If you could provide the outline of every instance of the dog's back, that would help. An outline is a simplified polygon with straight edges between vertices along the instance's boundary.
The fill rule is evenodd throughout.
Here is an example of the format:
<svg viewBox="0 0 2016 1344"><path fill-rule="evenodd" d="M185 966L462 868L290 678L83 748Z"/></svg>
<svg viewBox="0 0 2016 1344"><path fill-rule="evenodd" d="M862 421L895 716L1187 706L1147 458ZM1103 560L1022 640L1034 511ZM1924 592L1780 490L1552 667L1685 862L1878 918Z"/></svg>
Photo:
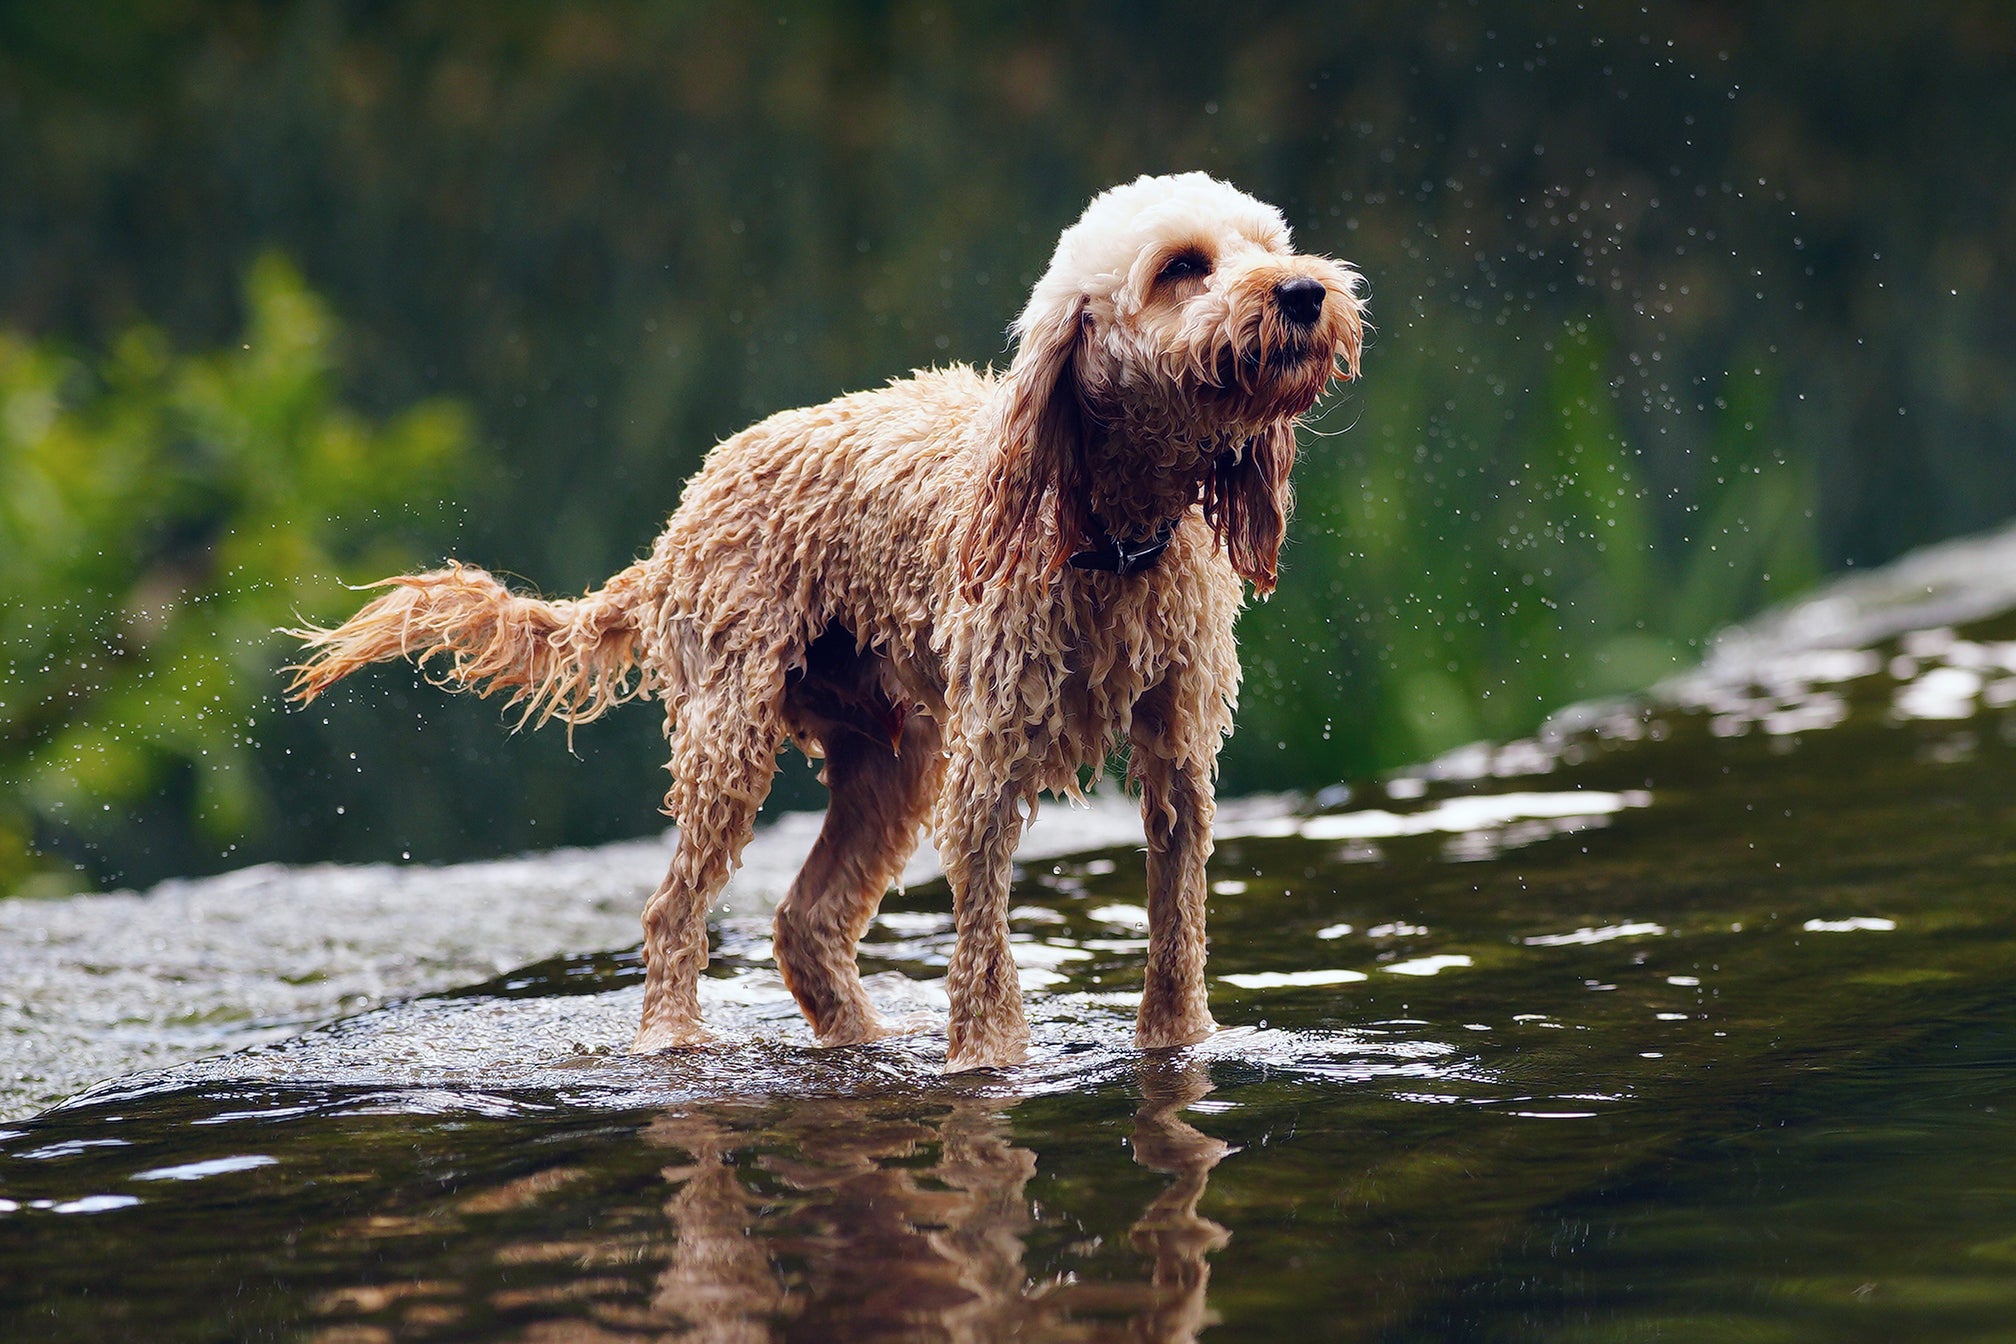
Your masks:
<svg viewBox="0 0 2016 1344"><path fill-rule="evenodd" d="M654 553L667 572L667 612L683 619L732 619L788 604L813 636L830 619L845 619L873 643L895 636L905 616L919 620L950 605L957 544L984 468L982 417L997 379L965 366L933 370L809 408L780 412L720 443L691 480Z"/></svg>

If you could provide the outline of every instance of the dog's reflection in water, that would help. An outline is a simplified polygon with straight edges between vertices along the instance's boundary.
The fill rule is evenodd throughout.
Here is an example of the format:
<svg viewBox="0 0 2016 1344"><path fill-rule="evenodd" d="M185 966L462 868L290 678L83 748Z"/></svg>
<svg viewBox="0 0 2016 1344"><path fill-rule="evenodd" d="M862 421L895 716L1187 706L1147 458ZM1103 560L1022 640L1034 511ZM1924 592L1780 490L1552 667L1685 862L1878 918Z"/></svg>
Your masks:
<svg viewBox="0 0 2016 1344"><path fill-rule="evenodd" d="M1117 1232L1132 1211L1101 1202L1118 1175L1106 1150L1059 1153L1032 1195L1038 1154L1014 1141L1011 1117L1023 1099L977 1092L710 1102L653 1117L632 1142L576 1141L565 1156L492 1184L454 1184L439 1197L387 1201L332 1229L320 1251L337 1263L365 1262L369 1276L312 1298L313 1344L394 1344L398 1341L482 1337L542 1344L686 1341L732 1344L922 1340L1188 1341L1207 1325L1208 1258L1231 1234L1196 1211L1212 1170L1232 1149L1186 1122L1182 1113L1212 1090L1203 1066L1159 1057L1142 1061L1130 1144L1134 1162L1172 1179L1128 1227L1126 1241L1101 1244L1100 1231Z"/></svg>
<svg viewBox="0 0 2016 1344"><path fill-rule="evenodd" d="M1196 1208L1206 1189L1210 1171L1235 1149L1182 1120L1181 1111L1211 1091L1208 1075L1200 1066L1149 1060L1143 1070L1144 1103L1136 1117L1132 1145L1134 1160L1144 1166L1176 1178L1148 1207L1130 1230L1131 1245L1154 1260L1147 1301L1140 1307L1132 1337L1154 1341L1190 1341L1211 1321L1205 1302L1210 1269L1206 1256L1227 1244L1232 1234L1223 1226L1199 1215Z"/></svg>
<svg viewBox="0 0 2016 1344"><path fill-rule="evenodd" d="M1020 1339L1188 1341L1207 1325L1208 1255L1228 1243L1230 1232L1196 1212L1212 1168L1233 1149L1183 1120L1181 1111L1211 1091L1208 1074L1198 1065L1159 1059L1144 1061L1131 1146L1135 1162L1175 1178L1133 1224L1129 1242L1153 1263L1147 1282L1084 1282L1065 1272L1036 1276L1024 1264L1025 1238L1037 1220L1026 1187L1038 1169L1035 1153L1012 1142L1007 1110L1017 1103L997 1097L955 1100L936 1119L903 1118L894 1107L853 1099L796 1102L782 1124L767 1116L761 1154L746 1165L749 1134L718 1109L662 1116L644 1137L681 1155L663 1174L676 1188L664 1207L674 1235L669 1265L657 1279L651 1315L687 1326L676 1338L734 1344L776 1340Z"/></svg>

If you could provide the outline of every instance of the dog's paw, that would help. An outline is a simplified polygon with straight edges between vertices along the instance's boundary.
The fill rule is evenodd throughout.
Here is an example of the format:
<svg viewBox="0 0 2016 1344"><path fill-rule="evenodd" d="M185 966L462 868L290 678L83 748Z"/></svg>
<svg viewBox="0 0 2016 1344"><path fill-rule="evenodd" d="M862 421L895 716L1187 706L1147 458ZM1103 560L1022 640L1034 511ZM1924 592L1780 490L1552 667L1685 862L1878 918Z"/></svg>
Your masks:
<svg viewBox="0 0 2016 1344"><path fill-rule="evenodd" d="M1024 1062L1027 1052L1027 1041L1002 1041L990 1043L977 1043L949 1051L945 1067L945 1074L1012 1068Z"/></svg>
<svg viewBox="0 0 2016 1344"><path fill-rule="evenodd" d="M712 1044L717 1038L697 1024L648 1023L640 1027L629 1048L629 1054L646 1055L674 1049L700 1047Z"/></svg>
<svg viewBox="0 0 2016 1344"><path fill-rule="evenodd" d="M1170 1049L1197 1044L1209 1038L1219 1030L1218 1026L1208 1014L1165 1020L1143 1021L1137 1026L1136 1041L1137 1048L1144 1050Z"/></svg>

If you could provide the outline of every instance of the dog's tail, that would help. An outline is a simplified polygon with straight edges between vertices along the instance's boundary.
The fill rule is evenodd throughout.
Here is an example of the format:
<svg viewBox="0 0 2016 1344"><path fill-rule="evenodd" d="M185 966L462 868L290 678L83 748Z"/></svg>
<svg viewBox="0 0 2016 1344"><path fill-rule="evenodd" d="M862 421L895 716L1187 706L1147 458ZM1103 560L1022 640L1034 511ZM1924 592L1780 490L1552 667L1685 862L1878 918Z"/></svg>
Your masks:
<svg viewBox="0 0 2016 1344"><path fill-rule="evenodd" d="M642 597L646 566L636 564L582 599L551 601L513 593L485 571L452 562L445 569L387 579L369 586L387 590L339 627L285 630L312 650L307 660L286 670L294 674L287 693L298 703L308 704L337 681L367 664L408 656L423 667L437 658L448 662L436 684L481 695L509 692L507 707L520 707L519 724L559 719L571 726L596 719L609 709L652 690L641 664L637 624L632 613Z"/></svg>

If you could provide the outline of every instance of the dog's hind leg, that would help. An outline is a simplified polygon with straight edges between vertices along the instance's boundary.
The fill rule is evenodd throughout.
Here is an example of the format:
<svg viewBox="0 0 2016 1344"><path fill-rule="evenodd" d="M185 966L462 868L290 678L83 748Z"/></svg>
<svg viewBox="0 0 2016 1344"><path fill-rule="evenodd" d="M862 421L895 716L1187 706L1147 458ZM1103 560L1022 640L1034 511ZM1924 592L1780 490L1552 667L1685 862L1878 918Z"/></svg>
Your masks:
<svg viewBox="0 0 2016 1344"><path fill-rule="evenodd" d="M773 946L779 970L822 1045L855 1044L885 1035L860 981L855 951L886 891L914 850L943 768L939 734L933 721L913 714L901 723L894 743L855 727L830 721L823 725L824 778L832 795L820 835L804 866L776 911Z"/></svg>
<svg viewBox="0 0 2016 1344"><path fill-rule="evenodd" d="M667 876L646 904L643 917L646 976L642 1019L631 1049L638 1054L710 1040L701 1023L696 983L708 960L706 913L739 860L771 784L782 730L779 712L782 674L757 675L746 664L720 669L710 683L681 702L672 739L673 784L666 805L678 825L679 837Z"/></svg>

